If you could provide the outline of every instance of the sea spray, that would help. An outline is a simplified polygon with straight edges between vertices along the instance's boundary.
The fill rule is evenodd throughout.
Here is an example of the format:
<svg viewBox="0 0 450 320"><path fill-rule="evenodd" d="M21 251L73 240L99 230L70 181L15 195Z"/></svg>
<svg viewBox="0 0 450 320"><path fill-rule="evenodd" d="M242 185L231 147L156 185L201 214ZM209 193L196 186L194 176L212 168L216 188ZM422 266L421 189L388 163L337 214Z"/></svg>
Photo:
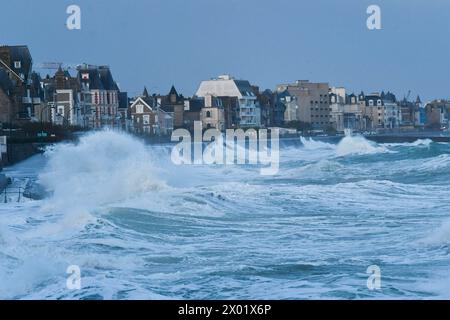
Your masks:
<svg viewBox="0 0 450 320"><path fill-rule="evenodd" d="M293 145L286 139L280 152L281 167L278 176L264 177L243 166L174 166L170 160L171 146L147 146L143 157L136 157L135 150L143 146L124 139L133 151L126 160L95 147L91 159L106 162L109 169L150 157L151 182L161 185L158 168L164 171L164 180L171 186L139 193L143 188L135 188L128 198L100 196L85 209L97 220L82 228L86 217L79 208L84 201L73 196L58 202L59 210L38 210L66 194L59 190L52 199L22 203L11 203L0 206L0 231L7 230L0 247L0 297L31 299L138 299L142 298L187 299L300 299L307 298L328 299L363 298L392 299L450 297L446 274L449 268L447 226L439 227L447 219L450 194L448 186L450 145L433 143L430 149L419 146L383 146L390 152L353 156L359 148L352 139L345 140L353 151L345 156L337 156L335 144L326 144L313 150ZM367 289L365 270L372 264L380 265L385 281L381 291L374 292ZM82 289L73 291L66 288L66 268L71 265L79 265L82 275ZM436 244L425 244L420 240L434 233L439 234ZM64 185L51 179L45 184L57 191ZM63 158L58 145L48 159ZM68 165L77 165L78 158L63 149L70 159ZM87 160L83 160L82 175L98 173L85 169ZM105 187L94 179L88 189ZM74 211L61 217L60 211L66 210L70 203ZM117 133L109 143L117 150ZM64 168L71 176L77 170ZM48 222L60 225L43 228ZM66 231L76 224L78 231ZM44 174L51 172L52 166L48 165ZM24 167L18 166L18 173L23 174ZM108 165L108 161L118 161L117 165ZM431 163L430 171L422 166ZM120 174L111 169L108 175ZM52 174L52 178L65 176Z"/></svg>
<svg viewBox="0 0 450 320"><path fill-rule="evenodd" d="M148 150L144 144L136 139L126 134L109 131L100 131L82 136L78 143L70 143L58 145L48 154L48 161L47 165L39 176L40 182L50 191L54 193L50 203L61 209L74 207L79 208L91 208L120 201L143 193L161 188L164 184L157 176L157 170L153 167L153 162Z"/></svg>
<svg viewBox="0 0 450 320"><path fill-rule="evenodd" d="M385 146L379 145L374 142L369 141L362 136L356 135L346 135L337 145L316 140L312 138L308 138L301 137L300 139L302 143L304 148L311 151L324 151L328 150L333 152L337 156L360 155L381 153L390 152Z"/></svg>
<svg viewBox="0 0 450 320"><path fill-rule="evenodd" d="M385 147L377 144L373 142L369 141L362 136L355 136L347 135L340 141L336 147L336 153L338 156L357 155L363 155L381 153L389 152L389 150Z"/></svg>

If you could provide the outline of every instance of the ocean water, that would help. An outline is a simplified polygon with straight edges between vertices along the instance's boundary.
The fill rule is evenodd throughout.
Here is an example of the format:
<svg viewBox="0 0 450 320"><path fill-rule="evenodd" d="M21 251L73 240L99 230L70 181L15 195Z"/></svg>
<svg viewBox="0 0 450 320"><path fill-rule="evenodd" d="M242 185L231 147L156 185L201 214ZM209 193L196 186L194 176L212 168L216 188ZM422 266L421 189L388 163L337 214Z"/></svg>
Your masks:
<svg viewBox="0 0 450 320"><path fill-rule="evenodd" d="M54 194L48 199L36 201L9 195L7 203L0 203L0 298L7 299L413 299L431 299L450 298L450 144L421 140L414 143L394 144L377 144L360 137L346 137L334 144L307 139L281 140L279 173L273 176L261 176L258 166L242 165L227 166L173 165L170 158L171 145L147 146L127 135L111 132L98 132L81 138L80 143L59 145L4 171L14 179L13 186L22 186L30 179L36 179ZM67 289L67 267L75 264L81 269L81 290ZM375 264L381 269L381 289L368 290L366 269Z"/></svg>

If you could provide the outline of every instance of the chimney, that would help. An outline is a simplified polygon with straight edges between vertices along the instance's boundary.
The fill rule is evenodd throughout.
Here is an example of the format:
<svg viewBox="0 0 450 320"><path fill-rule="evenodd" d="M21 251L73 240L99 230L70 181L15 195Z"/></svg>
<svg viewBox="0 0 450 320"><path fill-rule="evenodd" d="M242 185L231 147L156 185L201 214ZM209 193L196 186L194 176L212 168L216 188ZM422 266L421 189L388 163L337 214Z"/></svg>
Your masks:
<svg viewBox="0 0 450 320"><path fill-rule="evenodd" d="M209 108L212 107L212 97L213 99L212 95L206 95L205 98L205 107Z"/></svg>

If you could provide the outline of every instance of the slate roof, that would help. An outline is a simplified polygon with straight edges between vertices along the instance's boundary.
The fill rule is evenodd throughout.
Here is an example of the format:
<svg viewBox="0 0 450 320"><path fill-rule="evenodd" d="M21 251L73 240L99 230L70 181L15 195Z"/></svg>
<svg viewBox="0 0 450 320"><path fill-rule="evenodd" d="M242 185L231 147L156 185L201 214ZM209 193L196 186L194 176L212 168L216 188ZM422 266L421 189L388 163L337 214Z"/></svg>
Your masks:
<svg viewBox="0 0 450 320"><path fill-rule="evenodd" d="M111 72L108 66L101 66L97 67L84 65L83 67L79 68L77 76L79 83L89 83L89 89L94 90L119 90L117 84L114 80ZM83 79L82 75L87 73L89 75L89 79Z"/></svg>
<svg viewBox="0 0 450 320"><path fill-rule="evenodd" d="M118 108L121 109L127 109L129 104L128 93L126 92L119 92L118 96L119 104Z"/></svg>
<svg viewBox="0 0 450 320"><path fill-rule="evenodd" d="M233 80L241 94L241 95L246 96L255 96L254 92L253 94L253 89L249 81L245 80Z"/></svg>
<svg viewBox="0 0 450 320"><path fill-rule="evenodd" d="M189 111L187 112L200 112L203 107L205 106L205 102L204 98L197 98L199 97L195 98L189 99Z"/></svg>
<svg viewBox="0 0 450 320"><path fill-rule="evenodd" d="M109 68L109 67L104 66L100 66L98 69L101 81L105 90L119 90L119 89L116 82L114 80L112 76L112 74Z"/></svg>
<svg viewBox="0 0 450 320"><path fill-rule="evenodd" d="M18 74L23 74L25 77L26 81L28 76L31 70L32 64L32 58L29 50L27 46L23 45L19 45L17 46L7 46L9 50L10 60L9 66L12 70ZM15 61L20 61L21 63L20 69L15 67Z"/></svg>

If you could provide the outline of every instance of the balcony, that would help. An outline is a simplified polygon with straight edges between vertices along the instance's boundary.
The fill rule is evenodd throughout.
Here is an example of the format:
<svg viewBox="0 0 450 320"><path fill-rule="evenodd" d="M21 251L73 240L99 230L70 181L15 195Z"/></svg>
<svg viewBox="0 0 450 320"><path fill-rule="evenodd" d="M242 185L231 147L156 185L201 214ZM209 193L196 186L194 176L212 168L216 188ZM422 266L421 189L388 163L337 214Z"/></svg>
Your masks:
<svg viewBox="0 0 450 320"><path fill-rule="evenodd" d="M22 97L22 103L25 104L32 104L32 98L30 97Z"/></svg>

